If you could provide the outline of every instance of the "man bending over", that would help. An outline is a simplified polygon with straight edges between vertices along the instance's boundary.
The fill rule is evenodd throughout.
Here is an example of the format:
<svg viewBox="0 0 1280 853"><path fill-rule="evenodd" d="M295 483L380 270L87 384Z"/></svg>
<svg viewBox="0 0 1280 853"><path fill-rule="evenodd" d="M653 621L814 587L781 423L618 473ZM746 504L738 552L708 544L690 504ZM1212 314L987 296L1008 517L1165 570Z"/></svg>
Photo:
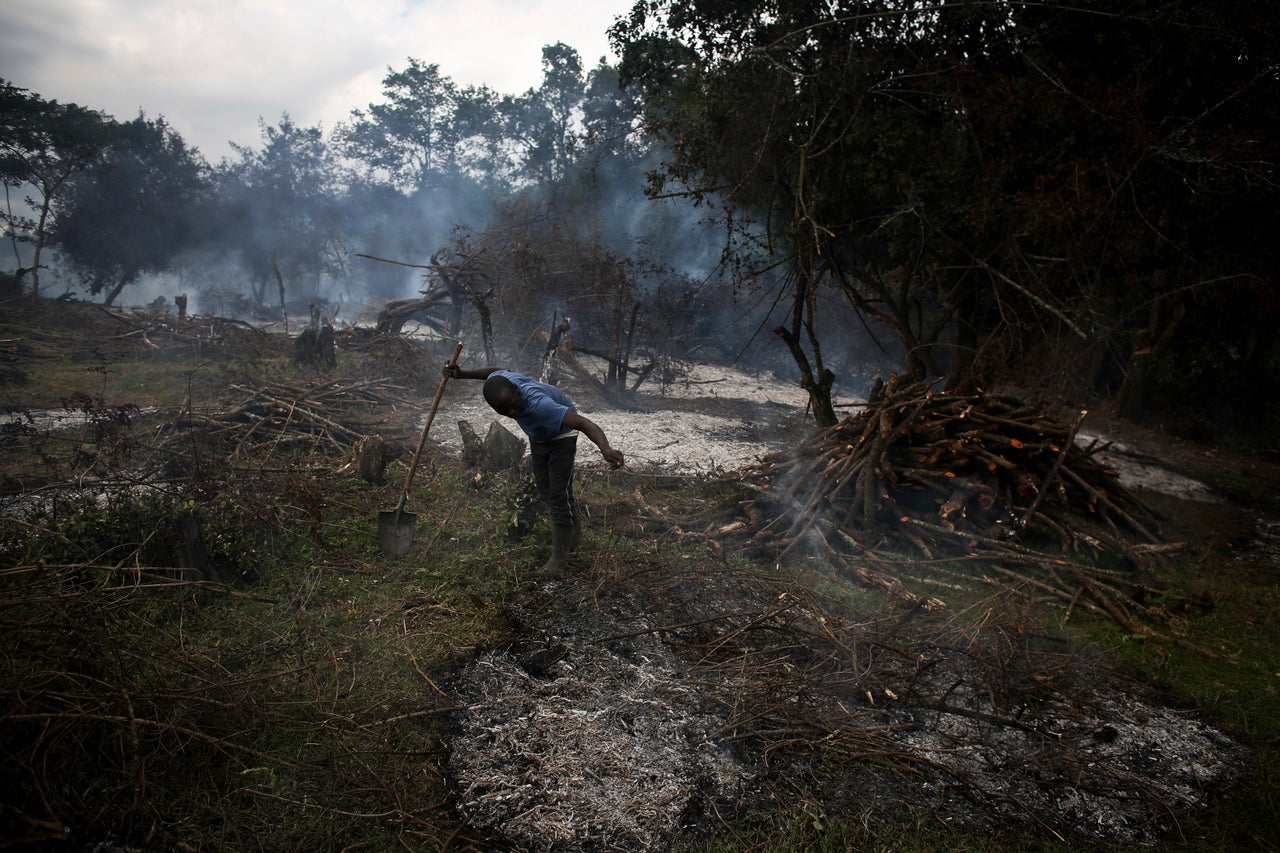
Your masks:
<svg viewBox="0 0 1280 853"><path fill-rule="evenodd" d="M543 573L556 574L565 570L568 555L579 543L581 536L580 520L573 494L573 473L578 433L585 434L599 449L612 468L619 468L624 462L623 453L611 447L603 430L595 423L579 413L570 399L558 387L536 381L521 374L493 367L463 369L455 365L445 365L444 374L453 378L484 380L483 394L486 401L498 414L514 419L529 439L533 474L538 493L548 503L553 527L551 558L543 567Z"/></svg>

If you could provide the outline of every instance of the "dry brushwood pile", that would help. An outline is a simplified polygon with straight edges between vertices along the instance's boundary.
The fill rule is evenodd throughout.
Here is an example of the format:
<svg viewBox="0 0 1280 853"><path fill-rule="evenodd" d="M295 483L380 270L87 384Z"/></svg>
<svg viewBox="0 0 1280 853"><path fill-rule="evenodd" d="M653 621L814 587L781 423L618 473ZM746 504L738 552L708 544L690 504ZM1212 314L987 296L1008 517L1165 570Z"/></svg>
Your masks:
<svg viewBox="0 0 1280 853"><path fill-rule="evenodd" d="M756 496L743 502L752 544L779 556L803 550L833 558L865 579L912 599L900 581L921 558L929 562L931 577L979 565L1003 584L1026 586L1072 610L1078 605L1105 612L1130 632L1151 633L1133 615L1151 616L1134 597L1151 579L1152 564L1178 545L1160 541L1157 517L1095 457L1103 446L1080 447L1075 440L1084 412L1069 424L1053 420L1041 407L1004 395L935 393L926 382L903 382L894 377L859 413L814 436L793 450L771 454L744 471L745 481L756 486ZM918 555L904 560L903 551Z"/></svg>
<svg viewBox="0 0 1280 853"><path fill-rule="evenodd" d="M282 346L282 340L243 321L225 317L174 315L158 311L137 311L131 312L111 310L90 305L117 325L118 331L115 337L118 341L132 343L141 350L157 354L165 354L181 352L206 353L218 350L233 350L238 352L259 351L266 355Z"/></svg>
<svg viewBox="0 0 1280 853"><path fill-rule="evenodd" d="M381 379L333 380L307 386L293 386L270 381L257 388L234 384L231 390L242 395L238 403L212 411L186 413L175 422L180 429L199 431L204 440L232 450L233 455L252 448L267 446L298 446L311 450L345 452L372 435L380 435L389 440L403 442L411 438L403 427L393 423L386 413L405 409L417 412L421 406L412 399L410 390Z"/></svg>

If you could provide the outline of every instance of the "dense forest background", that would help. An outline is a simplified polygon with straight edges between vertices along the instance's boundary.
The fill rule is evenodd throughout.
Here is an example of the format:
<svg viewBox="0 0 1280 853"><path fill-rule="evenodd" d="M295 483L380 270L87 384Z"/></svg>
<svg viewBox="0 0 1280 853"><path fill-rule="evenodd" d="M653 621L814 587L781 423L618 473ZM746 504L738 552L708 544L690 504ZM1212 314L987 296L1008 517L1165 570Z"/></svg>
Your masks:
<svg viewBox="0 0 1280 853"><path fill-rule="evenodd" d="M870 2L641 0L610 32L620 63L588 69L564 43L544 47L542 85L517 95L459 86L424 59L386 72L382 96L331 129L298 126L286 113L222 162L210 163L160 116L122 120L0 82L0 175L5 186L3 296L35 299L71 295L69 282L105 303L149 301L166 308L182 292L196 311L273 319L290 305L325 304L330 315L354 322L366 306L444 286L459 300L488 298L500 339L523 339L558 315L573 314L579 344L605 349L620 327L643 346L732 359L748 349L780 355L809 393L819 426L834 423L833 389L864 394L868 361L958 388L1015 385L1066 399L1107 402L1121 416L1270 450L1280 432L1280 311L1276 291L1277 142L1280 130L1280 20L1265 0Z"/></svg>

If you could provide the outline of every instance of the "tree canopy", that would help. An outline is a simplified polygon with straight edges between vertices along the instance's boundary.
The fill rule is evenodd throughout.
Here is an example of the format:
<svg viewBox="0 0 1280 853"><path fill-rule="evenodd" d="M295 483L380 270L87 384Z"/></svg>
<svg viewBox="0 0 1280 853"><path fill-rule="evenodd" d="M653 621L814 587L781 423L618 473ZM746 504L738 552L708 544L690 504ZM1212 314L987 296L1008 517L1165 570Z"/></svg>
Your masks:
<svg viewBox="0 0 1280 853"><path fill-rule="evenodd" d="M40 294L39 276L44 248L50 237L50 216L67 182L76 174L98 163L115 137L116 124L102 113L74 104L59 104L0 79L0 180L4 184L9 202L4 212L4 223L11 239L29 242L32 246L30 265L32 297ZM8 194L9 188L22 188L30 192L25 197L26 211L16 211Z"/></svg>
<svg viewBox="0 0 1280 853"><path fill-rule="evenodd" d="M209 205L210 186L203 161L163 119L150 120L143 115L120 125L114 139L98 161L73 176L57 201L57 229L53 245L81 272L92 293L104 293L104 303L111 305L123 289L143 273L168 270L177 255L197 242L198 217Z"/></svg>
<svg viewBox="0 0 1280 853"><path fill-rule="evenodd" d="M796 0L641 0L609 33L621 62L589 69L566 43L545 46L541 83L518 95L460 86L423 58L387 70L381 95L328 133L283 116L253 145L235 145L235 157L212 168L162 118L121 123L80 106L56 104L5 83L0 91L0 176L27 199L5 213L19 268L37 294L45 245L109 302L145 273L194 274L247 287L255 304L308 300L329 289L390 299L424 283L407 270L470 233L480 235L499 287L545 289L508 302L558 311L560 300L584 300L594 286L651 308L671 283L700 281L700 312L726 315L748 283L762 284L769 324L793 361L820 425L835 423L834 393L853 377L837 355L857 340L875 339L899 360L902 373L966 388L1001 380L1033 381L1062 394L1111 396L1125 415L1178 410L1185 381L1210 381L1217 402L1244 405L1251 387L1273 380L1280 358L1269 213L1277 208L1278 22L1265 2L1046 0ZM529 239L587 261L578 284L528 272ZM405 259L410 267L370 267L368 255ZM639 268L663 270L664 281L642 284ZM630 279L601 269L631 264ZM642 186L653 203L635 203Z"/></svg>
<svg viewBox="0 0 1280 853"><path fill-rule="evenodd" d="M1261 212L1276 208L1276 24L1263 3L1071 2L754 2L641 2L612 31L624 78L645 94L647 127L669 143L672 157L650 179L653 193L714 194L765 219L777 247L790 259L793 321L779 330L791 347L819 411L830 417L827 374L813 320L827 294L837 293L900 337L910 374L947 374L952 384L979 383L1028 358L1047 341L1067 341L1072 367L1097 385L1113 374L1135 379L1137 360L1177 339L1179 318L1212 304L1218 318L1242 300L1266 313L1275 267Z"/></svg>

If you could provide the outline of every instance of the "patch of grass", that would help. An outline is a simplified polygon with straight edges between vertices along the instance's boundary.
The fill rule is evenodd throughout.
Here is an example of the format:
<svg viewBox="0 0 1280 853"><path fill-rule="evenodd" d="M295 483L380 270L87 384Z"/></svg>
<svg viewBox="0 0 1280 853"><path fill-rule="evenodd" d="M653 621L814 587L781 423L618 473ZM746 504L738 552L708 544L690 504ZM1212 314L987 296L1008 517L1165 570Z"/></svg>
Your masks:
<svg viewBox="0 0 1280 853"><path fill-rule="evenodd" d="M45 362L32 371L32 392L23 396L27 405L33 407L57 407L63 405L69 395L77 393L92 395L114 403L121 402L164 408L180 408L192 399L197 403L219 399L239 371L225 359L213 359L192 354L180 354L125 363L105 356L81 362Z"/></svg>
<svg viewBox="0 0 1280 853"><path fill-rule="evenodd" d="M957 853L989 853L994 850L1003 850L1048 853L1064 853L1068 848L1045 841L1042 837L1015 833L981 836L956 832L937 824L927 815L901 814L892 818L874 806L862 805L844 809L833 808L816 796L801 794L779 805L777 811L751 816L720 833L713 839L705 839L681 848L687 853L745 853L752 850L761 853L833 853L856 850L871 853L937 853L942 850Z"/></svg>
<svg viewBox="0 0 1280 853"><path fill-rule="evenodd" d="M1213 653L1213 657L1172 643L1152 642L1120 636L1110 626L1094 625L1094 636L1112 649L1112 658L1120 672L1165 691L1178 704L1193 710L1249 746L1254 753L1245 781L1202 816L1190 816L1182 822L1182 838L1172 839L1168 849L1187 850L1230 849L1267 849L1280 834L1280 621L1280 574L1274 566L1225 557L1211 562L1180 561L1167 574L1170 586L1163 595L1170 616L1167 631Z"/></svg>
<svg viewBox="0 0 1280 853"><path fill-rule="evenodd" d="M131 590L120 582L68 599L78 582L72 575L46 576L36 603L29 583L5 585L0 611L21 637L2 686L10 706L35 707L34 672L77 703L38 713L58 713L57 737L40 737L29 721L12 728L3 753L6 771L25 781L19 807L33 816L62 820L82 832L156 844L172 838L197 847L296 849L428 847L460 829L451 807L446 776L447 678L475 650L507 635L506 610L526 595L528 574L546 555L538 532L513 542L505 532L511 489L495 481L482 487L447 460L428 459L420 470L407 508L418 514L414 546L405 557L387 558L377 548L377 512L395 506L401 481L395 466L380 488L338 473L256 478L221 496L227 510L240 501L248 509L206 529L212 540L252 542L266 554L258 581L227 593L189 587ZM1212 589L1217 608L1185 617L1185 635L1202 644L1217 636L1242 662L1229 669L1177 647L1124 640L1103 622L1073 621L1113 647L1125 671L1176 692L1261 750L1260 769L1247 786L1207 815L1184 823L1183 850L1262 839L1266 818L1256 814L1280 784L1266 765L1275 763L1276 709L1273 683L1275 591L1259 567L1218 568ZM593 473L579 482L579 495L591 514L577 568L600 585L620 584L637 575L715 560L702 541L642 515L642 504L696 532L719 523L723 495L692 481L661 481ZM976 837L931 824L928 816L873 814L864 806L831 804L802 792L781 792L776 811L721 824L693 850L1054 850L1035 836ZM877 593L859 592L819 572L803 572L793 578L840 610L875 614L892 607ZM987 592L978 590L948 599L955 620L981 619ZM1195 589L1208 567L1188 562L1173 587ZM57 767L56 778L33 776L35 754L21 742L44 743L40 767ZM731 564L783 580L775 568L731 555ZM1243 625L1257 628L1246 641L1232 635ZM261 512L255 499L268 500L276 515ZM134 744L130 716L143 726Z"/></svg>
<svg viewBox="0 0 1280 853"><path fill-rule="evenodd" d="M224 535L244 545L256 535L259 547L287 541L253 584L226 591L178 583L151 565L164 564L140 532L183 510L157 498L119 498L105 507L86 506L39 543L40 560L11 554L0 595L0 613L17 650L6 658L0 686L8 712L0 758L7 777L22 780L5 801L34 820L72 826L81 838L112 837L151 845L177 840L201 849L330 849L363 845L378 849L429 846L457 829L444 792L442 732L450 700L437 686L455 662L502 629L501 608L514 589L501 540L485 522L494 512L488 496L459 492L460 472L431 466L413 496L420 528L411 554L390 560L376 550L376 511L394 492L337 476L307 488L274 483L283 513L263 526L244 514L223 516L204 531L209 549ZM39 568L53 560L65 569Z"/></svg>

